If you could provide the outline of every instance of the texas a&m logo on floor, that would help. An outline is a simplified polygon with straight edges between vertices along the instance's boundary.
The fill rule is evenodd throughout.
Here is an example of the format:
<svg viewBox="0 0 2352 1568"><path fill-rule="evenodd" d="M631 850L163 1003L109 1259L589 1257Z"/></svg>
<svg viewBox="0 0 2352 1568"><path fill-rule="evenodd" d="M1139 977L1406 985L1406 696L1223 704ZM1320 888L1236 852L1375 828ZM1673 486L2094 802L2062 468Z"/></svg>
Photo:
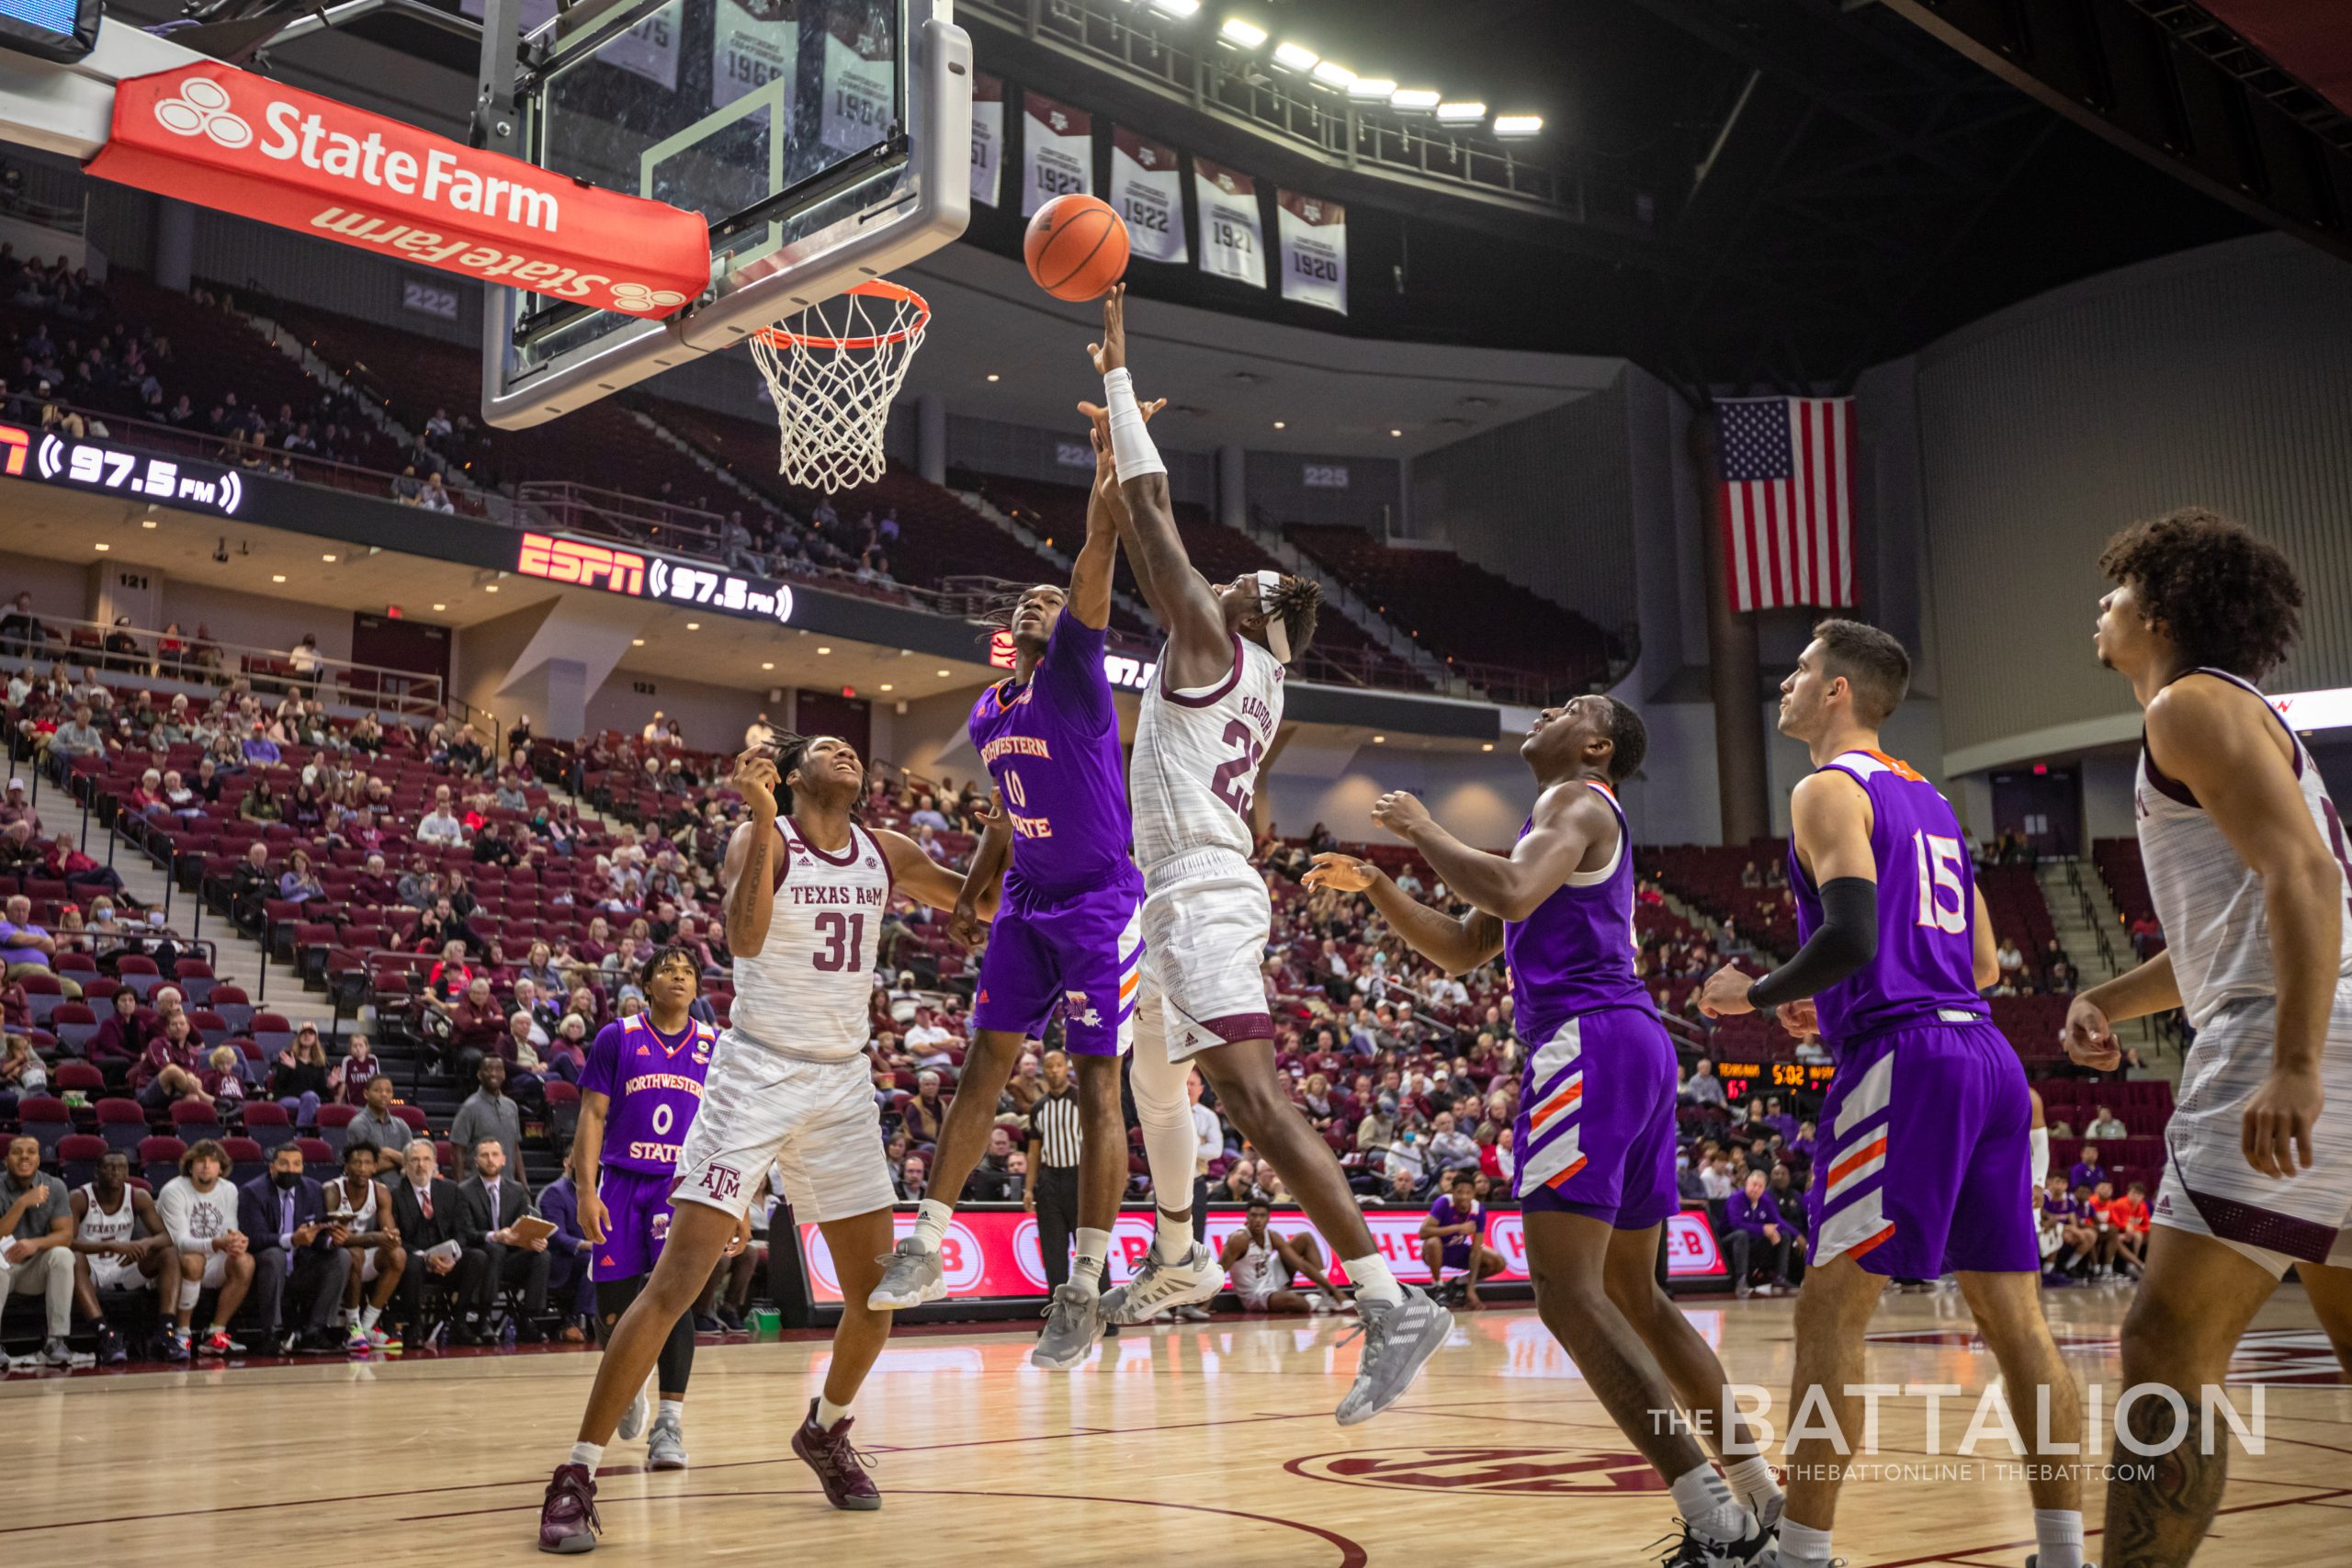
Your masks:
<svg viewBox="0 0 2352 1568"><path fill-rule="evenodd" d="M1552 1447L1468 1445L1361 1450L1316 1455L1288 1461L1283 1468L1296 1475L1345 1484L1421 1493L1519 1495L1647 1496L1668 1489L1657 1472L1639 1453L1628 1451L1578 1451Z"/></svg>

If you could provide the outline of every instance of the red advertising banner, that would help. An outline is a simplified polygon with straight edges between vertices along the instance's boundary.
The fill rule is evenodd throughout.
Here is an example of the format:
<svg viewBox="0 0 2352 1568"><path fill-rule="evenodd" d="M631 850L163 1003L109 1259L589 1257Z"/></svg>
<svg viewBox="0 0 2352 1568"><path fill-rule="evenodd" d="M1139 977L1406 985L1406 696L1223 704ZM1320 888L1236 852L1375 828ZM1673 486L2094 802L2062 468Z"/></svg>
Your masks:
<svg viewBox="0 0 2352 1568"><path fill-rule="evenodd" d="M214 62L125 80L117 87L109 141L85 169L98 177L229 211L420 265L639 317L666 317L700 293L709 282L708 231L703 218L661 202L595 188L501 153L474 149L400 121Z"/></svg>
<svg viewBox="0 0 2352 1568"><path fill-rule="evenodd" d="M1009 1210L967 1210L954 1217L942 1241L942 1264L951 1298L1044 1298L1047 1292L1035 1215ZM1727 1273L1704 1211L1692 1209L1669 1217L1665 1233L1670 1279L1724 1279ZM1376 1244L1399 1280L1426 1284L1430 1280L1419 1235L1427 1209L1381 1209L1364 1213ZM1121 1213L1114 1231L1109 1270L1114 1284L1130 1280L1153 1242L1153 1224L1148 1213ZM1521 1213L1494 1210L1487 1217L1484 1238L1505 1260L1498 1280L1523 1282L1529 1279ZM818 1224L799 1224L802 1255L814 1303L835 1305L842 1300L838 1273ZM1206 1220L1207 1244L1214 1249L1247 1223L1243 1211L1210 1211ZM1270 1225L1285 1235L1314 1234L1329 1257L1331 1247L1300 1212L1277 1211ZM894 1232L899 1239L913 1233L917 1216L910 1210L895 1216ZM1345 1271L1333 1266L1334 1283L1346 1283Z"/></svg>

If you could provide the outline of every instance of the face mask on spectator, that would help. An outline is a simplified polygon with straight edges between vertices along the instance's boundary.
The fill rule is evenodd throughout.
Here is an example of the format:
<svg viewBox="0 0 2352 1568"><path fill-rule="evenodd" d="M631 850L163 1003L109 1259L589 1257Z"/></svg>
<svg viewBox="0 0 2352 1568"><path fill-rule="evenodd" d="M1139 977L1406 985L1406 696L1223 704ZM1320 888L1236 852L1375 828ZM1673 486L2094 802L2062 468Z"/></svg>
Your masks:
<svg viewBox="0 0 2352 1568"><path fill-rule="evenodd" d="M280 1170L272 1173L272 1179L275 1186L281 1190L290 1190L298 1186L301 1179L298 1172Z"/></svg>

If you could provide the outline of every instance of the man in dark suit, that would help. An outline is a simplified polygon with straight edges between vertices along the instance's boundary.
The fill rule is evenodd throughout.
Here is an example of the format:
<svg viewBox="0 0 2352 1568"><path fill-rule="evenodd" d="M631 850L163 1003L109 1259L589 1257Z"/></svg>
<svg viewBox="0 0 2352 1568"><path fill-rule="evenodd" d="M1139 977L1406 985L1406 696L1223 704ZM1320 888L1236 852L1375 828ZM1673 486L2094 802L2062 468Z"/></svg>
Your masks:
<svg viewBox="0 0 2352 1568"><path fill-rule="evenodd" d="M286 1335L299 1349L338 1352L344 1346L334 1326L334 1316L343 1299L355 1256L342 1245L348 1233L328 1220L321 1183L303 1175L303 1157L291 1141L274 1151L268 1172L239 1188L239 1225L255 1259L253 1291L254 1313L273 1335Z"/></svg>
<svg viewBox="0 0 2352 1568"><path fill-rule="evenodd" d="M411 1262L400 1285L404 1348L418 1348L426 1293L430 1289L445 1289L451 1294L455 1317L451 1338L458 1344L479 1343L479 1333L464 1323L464 1312L478 1295L488 1258L481 1247L464 1246L464 1203L458 1184L437 1175L435 1145L423 1139L409 1142L402 1155L403 1180L389 1185L394 1217ZM458 1249L455 1257L443 1249L446 1243Z"/></svg>
<svg viewBox="0 0 2352 1568"><path fill-rule="evenodd" d="M485 1332L491 1320L493 1292L501 1283L525 1289L524 1314L515 1329L518 1342L537 1344L546 1338L543 1318L551 1261L546 1236L526 1240L514 1229L516 1222L534 1213L531 1197L520 1179L505 1170L505 1147L498 1138L485 1136L474 1148L474 1174L462 1184L460 1235L467 1247L481 1247L486 1259L473 1304Z"/></svg>

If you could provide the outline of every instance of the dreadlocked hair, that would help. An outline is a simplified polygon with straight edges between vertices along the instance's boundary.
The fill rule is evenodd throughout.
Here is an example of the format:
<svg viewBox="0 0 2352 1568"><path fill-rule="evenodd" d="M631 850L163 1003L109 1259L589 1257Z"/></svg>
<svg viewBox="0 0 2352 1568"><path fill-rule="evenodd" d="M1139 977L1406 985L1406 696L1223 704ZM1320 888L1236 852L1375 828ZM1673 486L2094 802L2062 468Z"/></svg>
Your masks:
<svg viewBox="0 0 2352 1568"><path fill-rule="evenodd" d="M1318 582L1306 576L1284 574L1272 593L1261 596L1261 607L1270 619L1280 618L1288 638L1293 660L1304 655L1315 633L1322 594Z"/></svg>
<svg viewBox="0 0 2352 1568"><path fill-rule="evenodd" d="M2250 682L2258 681L2281 660L2299 635L2303 592L2292 566L2282 552L2236 522L2205 507L2188 507L2132 525L2110 538L2098 564L2109 580L2133 586L2144 611L2192 665L2222 669Z"/></svg>

